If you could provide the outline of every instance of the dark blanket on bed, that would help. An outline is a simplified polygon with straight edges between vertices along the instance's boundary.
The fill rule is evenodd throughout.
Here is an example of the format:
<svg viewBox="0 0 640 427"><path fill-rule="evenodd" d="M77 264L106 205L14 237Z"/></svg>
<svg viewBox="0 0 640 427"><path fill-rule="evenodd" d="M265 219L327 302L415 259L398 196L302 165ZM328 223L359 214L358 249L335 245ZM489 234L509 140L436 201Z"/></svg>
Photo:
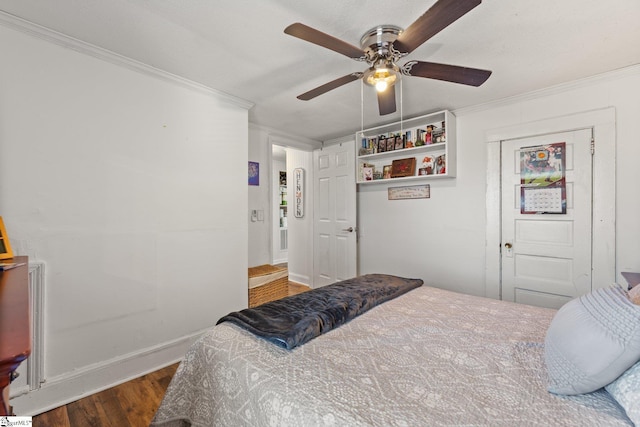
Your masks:
<svg viewBox="0 0 640 427"><path fill-rule="evenodd" d="M279 346L290 350L345 323L379 304L392 299L422 285L422 279L410 279L381 274L369 274L340 282L306 292L263 304L259 306L228 314L220 319L217 324L226 321L232 322L253 333Z"/></svg>

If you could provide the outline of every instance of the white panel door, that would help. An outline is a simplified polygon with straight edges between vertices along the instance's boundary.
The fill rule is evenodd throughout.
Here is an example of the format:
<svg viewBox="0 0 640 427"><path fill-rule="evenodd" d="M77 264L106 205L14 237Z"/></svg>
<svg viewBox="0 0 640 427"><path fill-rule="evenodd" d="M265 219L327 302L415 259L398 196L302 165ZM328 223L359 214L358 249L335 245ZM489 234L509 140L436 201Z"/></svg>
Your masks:
<svg viewBox="0 0 640 427"><path fill-rule="evenodd" d="M354 159L355 151L354 142L350 141L340 144L333 145L314 152L315 173L314 258L314 287L324 286L342 280L355 277L357 273L356 244L356 200L355 163Z"/></svg>
<svg viewBox="0 0 640 427"><path fill-rule="evenodd" d="M590 128L576 131L506 141L502 141L502 299L533 305L556 308L573 298L591 291L592 287L591 261L592 251L592 161L591 147L592 133ZM521 214L521 148L544 145L565 142L566 213Z"/></svg>

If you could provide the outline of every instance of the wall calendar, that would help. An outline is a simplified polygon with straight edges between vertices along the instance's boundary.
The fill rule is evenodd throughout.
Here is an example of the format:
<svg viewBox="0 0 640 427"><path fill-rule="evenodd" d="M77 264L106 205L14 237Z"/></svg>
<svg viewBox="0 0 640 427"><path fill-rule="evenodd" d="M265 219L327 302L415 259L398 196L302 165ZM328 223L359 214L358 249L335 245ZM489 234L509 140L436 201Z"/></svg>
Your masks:
<svg viewBox="0 0 640 427"><path fill-rule="evenodd" d="M565 168L566 142L560 142L547 145L521 148L520 153L521 214L566 214L566 189Z"/></svg>

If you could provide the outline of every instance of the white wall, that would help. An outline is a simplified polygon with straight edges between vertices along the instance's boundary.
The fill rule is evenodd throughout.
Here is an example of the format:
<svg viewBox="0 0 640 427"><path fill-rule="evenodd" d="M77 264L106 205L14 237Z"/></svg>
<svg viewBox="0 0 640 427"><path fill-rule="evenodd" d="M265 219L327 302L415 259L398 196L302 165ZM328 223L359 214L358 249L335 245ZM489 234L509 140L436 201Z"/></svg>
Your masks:
<svg viewBox="0 0 640 427"><path fill-rule="evenodd" d="M640 67L636 66L616 72L487 105L470 108L454 112L457 118L458 157L457 176L454 180L430 180L431 199L387 201L387 185L363 186L358 192L360 239L360 273L382 272L423 278L426 284L477 295L485 295L486 170L487 166L486 133L490 130L513 125L613 106L616 110L617 128L616 155L617 166L615 172L617 181L616 196L616 245L617 281L626 283L619 273L623 271L640 271L640 192L637 188L636 173L640 150Z"/></svg>
<svg viewBox="0 0 640 427"><path fill-rule="evenodd" d="M287 166L288 185L287 202L289 206L288 226L289 232L288 266L290 280L313 287L313 210L314 206L312 194L313 188L313 152L287 148ZM304 217L296 218L294 214L295 199L294 176L293 170L301 167L304 171L304 185L303 189L304 209Z"/></svg>
<svg viewBox="0 0 640 427"><path fill-rule="evenodd" d="M189 343L226 313L247 307L247 220L241 213L247 212L248 103L183 82L173 81L132 64L116 65L120 60L90 47L91 56L60 46L65 42L55 38L55 43L0 25L0 208L15 252L46 263L45 366L46 382L41 390L11 400L18 414L34 414L178 360Z"/></svg>
<svg viewBox="0 0 640 427"><path fill-rule="evenodd" d="M270 207L271 166L270 162L271 156L269 152L271 148L268 140L269 135L268 131L254 125L249 125L249 142L248 149L249 161L259 162L260 166L259 186L249 186L248 193L248 210L247 214L248 228L248 266L253 267L271 263L272 255L271 243L272 221L273 216ZM264 210L264 221L250 221L250 214L251 210Z"/></svg>

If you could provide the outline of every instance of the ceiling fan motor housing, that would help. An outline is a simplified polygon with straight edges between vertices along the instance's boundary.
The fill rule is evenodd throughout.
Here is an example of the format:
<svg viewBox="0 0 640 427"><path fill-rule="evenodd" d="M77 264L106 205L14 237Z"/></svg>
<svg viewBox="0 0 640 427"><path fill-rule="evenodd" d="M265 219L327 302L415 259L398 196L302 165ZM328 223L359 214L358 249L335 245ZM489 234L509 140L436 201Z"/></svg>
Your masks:
<svg viewBox="0 0 640 427"><path fill-rule="evenodd" d="M392 25L379 25L366 32L361 38L360 42L361 48L366 52L367 60L372 66L380 59L389 60L394 63L399 57L399 52L393 48L392 44L404 30L400 27Z"/></svg>

